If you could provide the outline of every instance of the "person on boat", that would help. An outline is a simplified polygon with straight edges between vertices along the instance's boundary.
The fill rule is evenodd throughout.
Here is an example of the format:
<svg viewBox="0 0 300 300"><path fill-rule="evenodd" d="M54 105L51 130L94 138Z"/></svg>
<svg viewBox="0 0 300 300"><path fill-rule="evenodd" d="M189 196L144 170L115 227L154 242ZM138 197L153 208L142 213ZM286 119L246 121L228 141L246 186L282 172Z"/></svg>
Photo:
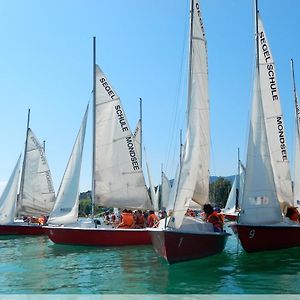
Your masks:
<svg viewBox="0 0 300 300"><path fill-rule="evenodd" d="M38 217L38 224L40 225L44 225L47 221L47 219L45 215Z"/></svg>
<svg viewBox="0 0 300 300"><path fill-rule="evenodd" d="M109 211L106 211L104 217L104 224L106 224L106 225L110 224L110 220Z"/></svg>
<svg viewBox="0 0 300 300"><path fill-rule="evenodd" d="M149 215L147 219L148 227L154 227L157 223L158 225L159 220L157 216L155 214L153 210L150 210L149 213Z"/></svg>
<svg viewBox="0 0 300 300"><path fill-rule="evenodd" d="M206 217L206 221L212 223L215 232L222 232L223 230L223 219L219 213L213 209L213 207L209 204L205 204L203 207L204 212Z"/></svg>
<svg viewBox="0 0 300 300"><path fill-rule="evenodd" d="M134 218L131 210L124 209L121 215L121 221L118 225L117 228L130 228L134 227Z"/></svg>
<svg viewBox="0 0 300 300"><path fill-rule="evenodd" d="M141 210L137 210L134 212L134 216L135 224L134 228L141 229L139 228L144 228L146 227L146 223L145 219Z"/></svg>
<svg viewBox="0 0 300 300"><path fill-rule="evenodd" d="M298 223L300 222L300 215L297 209L297 207L296 207L291 206L287 208L287 211L285 216L289 218L289 219Z"/></svg>

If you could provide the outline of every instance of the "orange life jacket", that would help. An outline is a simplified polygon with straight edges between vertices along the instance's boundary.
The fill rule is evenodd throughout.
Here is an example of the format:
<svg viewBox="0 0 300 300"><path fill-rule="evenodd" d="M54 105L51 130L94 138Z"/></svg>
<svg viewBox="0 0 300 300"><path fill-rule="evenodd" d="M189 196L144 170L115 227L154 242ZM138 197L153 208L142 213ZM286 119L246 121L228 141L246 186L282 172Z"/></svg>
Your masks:
<svg viewBox="0 0 300 300"><path fill-rule="evenodd" d="M131 228L132 224L133 226L134 220L132 213L122 213L122 222L119 227Z"/></svg>
<svg viewBox="0 0 300 300"><path fill-rule="evenodd" d="M154 214L150 214L147 219L148 225L149 227L153 227L159 220L157 216Z"/></svg>
<svg viewBox="0 0 300 300"><path fill-rule="evenodd" d="M223 228L223 220L219 213L215 211L213 213L208 216L207 221L208 222L212 223L214 227L215 227L222 230Z"/></svg>

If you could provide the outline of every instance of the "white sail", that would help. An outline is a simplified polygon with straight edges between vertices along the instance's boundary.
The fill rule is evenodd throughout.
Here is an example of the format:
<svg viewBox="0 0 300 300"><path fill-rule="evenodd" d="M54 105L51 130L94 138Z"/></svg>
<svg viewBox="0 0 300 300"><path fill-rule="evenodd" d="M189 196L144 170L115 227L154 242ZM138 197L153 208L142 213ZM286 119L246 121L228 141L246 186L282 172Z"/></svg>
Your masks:
<svg viewBox="0 0 300 300"><path fill-rule="evenodd" d="M269 144L269 137L265 120L266 118L265 113L266 105L263 105L263 101L266 101L267 97L262 97L262 90L263 88L259 79L260 75L259 71L260 69L258 65L256 68L256 73L252 106L252 113L250 123L250 129L248 142L246 170L245 181L239 221L242 224L261 224L276 223L281 221L281 211L276 191L275 181L272 168L271 155Z"/></svg>
<svg viewBox="0 0 300 300"><path fill-rule="evenodd" d="M231 188L227 201L223 212L227 214L230 214L235 212L236 208L237 190L237 187L240 176L238 173L235 177L234 181Z"/></svg>
<svg viewBox="0 0 300 300"><path fill-rule="evenodd" d="M94 185L95 203L106 207L151 208L151 202L146 188L145 181L131 130L127 121L120 99L103 73L97 65L96 67L96 91L95 126L95 148Z"/></svg>
<svg viewBox="0 0 300 300"><path fill-rule="evenodd" d="M241 168L240 172L241 173L236 175L233 183L224 209L224 213L229 214L234 213L236 210L236 203L238 199L238 201L239 207L241 204L241 200L243 196L243 190L245 173L245 169L241 163Z"/></svg>
<svg viewBox="0 0 300 300"><path fill-rule="evenodd" d="M142 167L141 156L141 121L139 118L138 124L137 122L136 128L133 134L134 142L135 142L135 146L137 157L141 158L140 159L140 164Z"/></svg>
<svg viewBox="0 0 300 300"><path fill-rule="evenodd" d="M161 208L163 208L167 209L169 206L169 201L171 190L171 185L169 180L164 172L163 173L162 171L161 193L160 191L161 203Z"/></svg>
<svg viewBox="0 0 300 300"><path fill-rule="evenodd" d="M79 185L81 166L84 143L86 127L88 111L88 106L87 108L84 117L75 142L73 148L72 152L67 165L61 184L58 192L57 197L53 210L50 215L48 221L49 224L66 224L75 223L78 217L79 201Z"/></svg>
<svg viewBox="0 0 300 300"><path fill-rule="evenodd" d="M51 175L44 151L42 146L37 139L32 130L28 128L27 135L27 151L25 154L25 161L23 165L24 171L23 187L21 188L22 194L20 197L18 205L18 215L48 215L51 211L53 207L55 199L55 195Z"/></svg>
<svg viewBox="0 0 300 300"><path fill-rule="evenodd" d="M16 215L16 206L18 190L19 185L20 169L20 164L21 156L20 156L9 179L3 192L0 198L0 224L2 225L6 224L11 223L14 221L15 213Z"/></svg>
<svg viewBox="0 0 300 300"><path fill-rule="evenodd" d="M150 194L152 202L153 208L156 211L160 210L159 209L158 196L158 192L156 195L155 189L153 185L152 180L151 173L148 161L146 154L146 151L144 151L146 160L146 165L148 178L149 184Z"/></svg>
<svg viewBox="0 0 300 300"><path fill-rule="evenodd" d="M275 70L275 65L263 25L259 15L258 16L259 61L259 76L263 109L264 109L264 116L265 120L271 159L278 200L281 202L287 202L292 205L293 201L292 185L288 155L284 123L283 122L283 116L281 108L279 93Z"/></svg>
<svg viewBox="0 0 300 300"><path fill-rule="evenodd" d="M208 82L207 56L206 41L200 10L199 1L192 1L191 28L190 70L188 90L187 125L186 140L184 148L183 160L180 169L178 188L176 188L173 217L168 226L178 228L181 226L186 211L189 206L191 199L198 204L203 204L208 202L209 177L210 143Z"/></svg>

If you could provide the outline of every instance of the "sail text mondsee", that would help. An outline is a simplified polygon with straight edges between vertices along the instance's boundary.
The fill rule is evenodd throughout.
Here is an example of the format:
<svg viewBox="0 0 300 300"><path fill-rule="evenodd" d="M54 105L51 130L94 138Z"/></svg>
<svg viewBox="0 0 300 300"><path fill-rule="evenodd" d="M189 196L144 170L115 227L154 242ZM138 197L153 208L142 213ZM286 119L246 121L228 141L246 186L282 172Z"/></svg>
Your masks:
<svg viewBox="0 0 300 300"><path fill-rule="evenodd" d="M132 164L133 170L138 170L140 169L137 157L136 158L136 153L134 148L134 144L132 140L132 138L131 136L126 138L127 146L129 150L129 154L131 158L131 162Z"/></svg>
<svg viewBox="0 0 300 300"><path fill-rule="evenodd" d="M283 117L279 116L277 118L277 125L279 136L280 145L282 157L283 161L286 161L288 159L287 156L287 152L285 140L284 129L283 125L282 118Z"/></svg>

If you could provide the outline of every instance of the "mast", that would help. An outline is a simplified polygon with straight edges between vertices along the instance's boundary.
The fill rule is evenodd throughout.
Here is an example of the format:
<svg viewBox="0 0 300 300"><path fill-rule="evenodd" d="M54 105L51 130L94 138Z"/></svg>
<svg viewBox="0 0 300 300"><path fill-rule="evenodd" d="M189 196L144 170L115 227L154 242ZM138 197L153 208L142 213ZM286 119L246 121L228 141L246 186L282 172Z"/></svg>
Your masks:
<svg viewBox="0 0 300 300"><path fill-rule="evenodd" d="M258 72L259 75L259 43L258 38L259 34L258 29L258 16L259 12L258 7L258 0L255 0L255 20L256 36L256 65Z"/></svg>
<svg viewBox="0 0 300 300"><path fill-rule="evenodd" d="M298 117L300 112L299 113L299 108L297 98L296 85L295 81L294 66L293 59L291 59L291 70L292 76L293 88L294 100L296 112L296 116L297 130L297 132L299 127L298 124L299 126L299 121ZM298 133L299 135L299 132Z"/></svg>
<svg viewBox="0 0 300 300"><path fill-rule="evenodd" d="M240 174L240 158L239 147L238 149L238 171L237 175L238 177L236 189L236 199L235 208L236 210L239 206L239 195L241 183L240 182L241 177Z"/></svg>
<svg viewBox="0 0 300 300"><path fill-rule="evenodd" d="M189 52L188 71L188 103L187 112L189 112L190 104L190 99L191 87L192 81L191 83L192 71L192 67L191 69L192 61L192 49L193 35L193 31L194 5L194 0L191 0L190 3L190 35Z"/></svg>
<svg viewBox="0 0 300 300"><path fill-rule="evenodd" d="M92 150L93 148L92 168L92 209L91 214L92 212L92 218L94 217L94 213L95 195L95 150L96 130L95 126L96 118L96 37L93 37L93 145Z"/></svg>
<svg viewBox="0 0 300 300"><path fill-rule="evenodd" d="M142 98L138 98L140 99L140 160L141 168L143 171L142 162L143 164L142 155L142 151L143 149L142 144L143 146L142 139L142 133L143 135L142 126Z"/></svg>
<svg viewBox="0 0 300 300"><path fill-rule="evenodd" d="M294 134L296 135L295 140L295 148L294 167L294 182L292 182L292 187L294 195L294 200L295 202L296 194L295 196L296 184L296 178L297 170L296 172L297 166L296 159L297 151L298 147L300 147L299 143L299 139L300 135L299 129L300 123L299 125L300 112L297 96L295 79L293 58L292 60L291 58L291 71L293 86L294 101L295 109L296 128L295 129L296 133ZM298 146L297 144L298 142Z"/></svg>
<svg viewBox="0 0 300 300"><path fill-rule="evenodd" d="M25 176L26 160L27 156L28 138L29 127L30 117L30 109L28 109L27 125L26 132L25 144L24 151L23 161L22 168L20 184L20 187L18 201L18 207L21 200L22 202L23 194L24 184Z"/></svg>

